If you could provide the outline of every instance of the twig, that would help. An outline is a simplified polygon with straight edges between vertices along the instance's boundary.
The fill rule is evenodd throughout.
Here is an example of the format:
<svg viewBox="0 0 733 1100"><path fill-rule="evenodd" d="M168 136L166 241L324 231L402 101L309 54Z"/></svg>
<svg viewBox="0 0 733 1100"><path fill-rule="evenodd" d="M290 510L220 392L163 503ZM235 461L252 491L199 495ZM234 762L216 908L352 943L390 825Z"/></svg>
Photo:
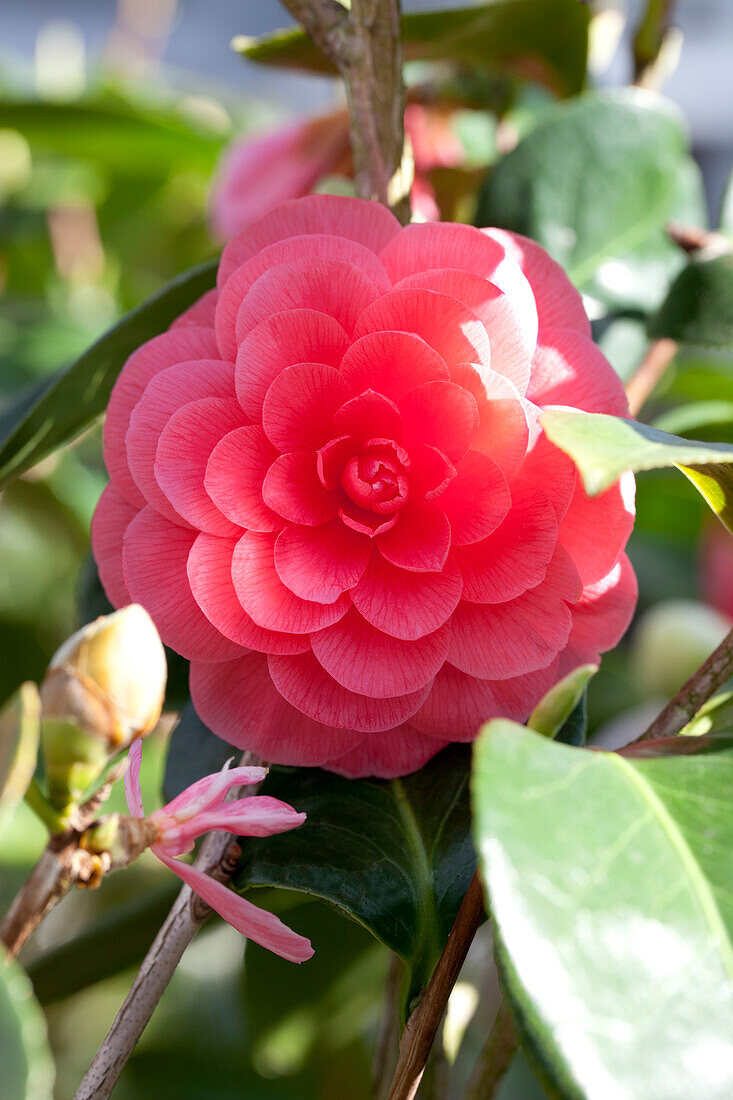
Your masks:
<svg viewBox="0 0 733 1100"><path fill-rule="evenodd" d="M690 721L708 699L718 691L733 673L733 629L706 661L686 682L649 727L634 743L674 736Z"/></svg>
<svg viewBox="0 0 733 1100"><path fill-rule="evenodd" d="M41 922L67 893L74 884L97 887L104 875L129 864L156 838L144 821L118 816L117 842L114 858L107 852L99 853L84 846L91 828L108 819L97 819L98 811L109 796L113 784L121 773L119 766L111 772L105 784L84 804L74 812L68 828L51 836L35 867L15 898L0 926L0 938L11 955L17 955Z"/></svg>
<svg viewBox="0 0 733 1100"><path fill-rule="evenodd" d="M404 125L405 94L402 76L402 50L400 34L400 0L352 0L350 10L332 0L283 0L284 5L301 23L313 41L334 63L345 83L349 107L351 144L357 193L363 198L377 200L388 206L404 224L410 219L409 194L412 181L411 159L405 156Z"/></svg>
<svg viewBox="0 0 733 1100"><path fill-rule="evenodd" d="M429 1054L445 1010L447 1003L471 944L485 912L482 885L476 872L465 896L442 954L418 1005L408 1020L401 1039L397 1066L387 1100L414 1100Z"/></svg>
<svg viewBox="0 0 733 1100"><path fill-rule="evenodd" d="M676 341L666 338L662 338L651 343L647 352L642 362L627 384L625 388L631 414L636 417L661 379L674 358L678 348Z"/></svg>
<svg viewBox="0 0 733 1100"><path fill-rule="evenodd" d="M186 886L184 886L143 961L135 980L77 1091L75 1100L107 1100L166 988L186 948L211 914L211 909ZM228 882L236 868L240 850L231 834L217 831L209 834L201 848L195 865L222 882ZM257 792L259 784L233 791L229 797L249 797ZM262 763L253 753L244 753L241 762L244 767Z"/></svg>
<svg viewBox="0 0 733 1100"><path fill-rule="evenodd" d="M486 1043L478 1058L467 1087L464 1100L493 1100L520 1044L506 1003L502 999Z"/></svg>
<svg viewBox="0 0 733 1100"><path fill-rule="evenodd" d="M399 1037L399 1000L404 967L399 957L393 953L391 955L383 999L383 1009L375 1046L372 1069L373 1091L376 1100L382 1100L386 1097L392 1077Z"/></svg>

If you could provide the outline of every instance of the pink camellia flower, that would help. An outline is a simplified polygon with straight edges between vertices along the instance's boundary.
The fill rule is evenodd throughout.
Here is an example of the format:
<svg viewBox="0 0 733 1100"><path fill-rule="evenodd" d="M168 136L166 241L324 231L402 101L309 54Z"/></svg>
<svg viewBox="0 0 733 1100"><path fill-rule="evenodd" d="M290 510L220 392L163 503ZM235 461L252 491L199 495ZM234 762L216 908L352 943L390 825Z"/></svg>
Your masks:
<svg viewBox="0 0 733 1100"><path fill-rule="evenodd" d="M320 179L328 175L354 176L349 141L348 111L340 110L288 125L272 133L248 137L234 144L225 154L213 185L209 204L212 230L218 238L226 240L268 212L281 201L308 195ZM405 110L405 127L411 141L415 165L415 177L411 196L413 212L423 220L438 220L441 214L427 173L433 168L458 166L466 158L463 146L450 125L451 112L445 108L424 106L413 102Z"/></svg>
<svg viewBox="0 0 733 1100"><path fill-rule="evenodd" d="M483 721L498 715L524 720L547 689L564 674L616 644L629 622L636 599L635 578L623 551L633 524L633 477L628 475L598 498L587 498L571 461L548 441L541 427L541 409L550 404L624 416L627 404L618 378L592 340L581 300L558 265L534 242L508 233L453 224L401 225L377 203L332 196L313 196L285 203L229 243L220 262L218 288L129 358L111 396L105 429L105 456L111 479L93 518L93 545L103 584L113 604L140 603L150 612L164 641L191 661L191 697L202 720L221 737L276 763L323 766L348 776L405 774L421 766L449 741L472 741Z"/></svg>
<svg viewBox="0 0 733 1100"><path fill-rule="evenodd" d="M700 546L698 581L699 580L700 595L712 606L733 621L733 534L717 521L711 521L704 530Z"/></svg>
<svg viewBox="0 0 733 1100"><path fill-rule="evenodd" d="M306 816L280 800L267 796L253 796L229 802L224 799L231 787L261 782L268 771L261 767L235 767L199 780L147 819L157 827L158 841L150 847L154 854L225 920L245 936L289 961L304 962L314 954L310 941L289 929L275 916L250 903L194 866L180 861L178 857L191 851L197 838L210 830L218 829L244 836L267 836L290 830L302 824ZM125 778L125 791L129 810L133 817L144 818L140 781L142 743L139 739L131 746Z"/></svg>

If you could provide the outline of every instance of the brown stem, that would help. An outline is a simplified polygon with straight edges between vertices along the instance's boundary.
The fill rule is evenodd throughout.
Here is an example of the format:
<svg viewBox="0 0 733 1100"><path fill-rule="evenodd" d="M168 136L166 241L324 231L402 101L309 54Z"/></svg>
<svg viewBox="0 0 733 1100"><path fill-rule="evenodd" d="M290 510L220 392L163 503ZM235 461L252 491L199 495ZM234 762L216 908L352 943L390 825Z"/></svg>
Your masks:
<svg viewBox="0 0 733 1100"><path fill-rule="evenodd" d="M389 207L404 224L410 219L409 194L412 179L412 167L404 152L404 121L405 95L402 73L403 60L400 33L400 0L352 0L350 11L333 0L282 0L286 7L301 23L314 42L334 63L345 83L350 114L350 134L357 193L363 198L377 200Z"/></svg>
<svg viewBox="0 0 733 1100"><path fill-rule="evenodd" d="M143 961L133 984L76 1093L75 1100L107 1100L166 988L186 948L211 914L211 910L188 886L184 886ZM214 832L208 835L201 848L195 865L222 882L228 882L235 870L241 850L230 833ZM249 785L245 788L231 791L230 798L255 795L260 785ZM244 767L262 763L253 753L244 753L241 762Z"/></svg>
<svg viewBox="0 0 733 1100"><path fill-rule="evenodd" d="M648 728L635 743L659 739L676 735L694 716L708 699L718 691L733 673L733 629L697 671L691 676Z"/></svg>
<svg viewBox="0 0 733 1100"><path fill-rule="evenodd" d="M482 885L476 872L465 896L442 954L418 1005L408 1020L400 1042L398 1061L387 1100L414 1100L429 1055L450 995L485 912Z"/></svg>
<svg viewBox="0 0 733 1100"><path fill-rule="evenodd" d="M467 1087L464 1100L493 1100L520 1044L509 1012L503 1000L499 1007L486 1043L478 1058Z"/></svg>
<svg viewBox="0 0 733 1100"><path fill-rule="evenodd" d="M106 873L131 863L155 838L146 822L119 816L114 854L104 851L91 850L87 842L92 826L99 825L98 811L109 796L113 784L124 768L114 769L103 786L83 805L74 812L70 829L51 836L37 864L13 901L0 926L0 938L12 956L17 955L41 922L75 884L97 887Z"/></svg>
<svg viewBox="0 0 733 1100"><path fill-rule="evenodd" d="M673 339L663 338L651 343L643 360L627 384L625 388L631 414L637 416L673 360L678 348L677 343Z"/></svg>

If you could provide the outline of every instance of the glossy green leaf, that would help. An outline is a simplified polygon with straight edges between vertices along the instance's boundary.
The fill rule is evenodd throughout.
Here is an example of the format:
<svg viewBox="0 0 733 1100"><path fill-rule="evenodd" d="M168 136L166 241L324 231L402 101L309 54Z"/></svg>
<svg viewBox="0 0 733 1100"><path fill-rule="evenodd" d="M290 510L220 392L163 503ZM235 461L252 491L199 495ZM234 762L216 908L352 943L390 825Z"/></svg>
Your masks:
<svg viewBox="0 0 733 1100"><path fill-rule="evenodd" d="M640 471L676 466L689 478L721 521L733 531L733 444L711 444L680 438L636 421L600 414L551 410L543 413L542 422L549 439L571 457L579 469L586 491L592 496L602 493L627 470Z"/></svg>
<svg viewBox="0 0 733 1100"><path fill-rule="evenodd" d="M659 311L650 321L649 332L652 338L667 337L686 344L733 349L733 254L727 254L712 259L691 261L677 277Z"/></svg>
<svg viewBox="0 0 733 1100"><path fill-rule="evenodd" d="M556 1091L568 1100L605 1100L610 1097L662 1097L666 1100L727 1100L733 1093L733 866L730 855L733 840L733 748L686 738L687 755L632 757L562 746L511 722L495 721L486 727L475 749L473 795L476 842L498 940L497 951L505 985L527 1044Z"/></svg>
<svg viewBox="0 0 733 1100"><path fill-rule="evenodd" d="M541 81L563 96L577 94L584 86L588 35L588 11L576 0L494 0L488 3L443 11L408 13L402 16L401 25L405 60L449 61L507 72ZM250 60L314 72L334 72L334 66L312 43L302 30L293 28L253 39L243 36L234 39L234 47Z"/></svg>
<svg viewBox="0 0 733 1100"><path fill-rule="evenodd" d="M411 971L411 996L415 995L428 979L445 942L475 868L475 857L470 835L468 784L469 749L465 746L450 746L419 771L400 780L348 780L320 770L273 768L260 791L279 798L308 813L308 820L297 830L274 837L246 840L244 859L235 882L240 889L250 885L268 885L289 888L322 897L346 912L406 962Z"/></svg>
<svg viewBox="0 0 733 1100"><path fill-rule="evenodd" d="M30 681L22 684L0 713L0 826L4 822L25 794L35 771L40 735L40 699L37 686Z"/></svg>
<svg viewBox="0 0 733 1100"><path fill-rule="evenodd" d="M590 93L553 108L525 139L491 171L482 190L476 222L481 225L496 225L533 237L551 253L578 286L585 285L603 261L615 260L646 244L665 224L679 199L678 177L685 160L685 136L678 113L670 103L649 93L628 89Z"/></svg>
<svg viewBox="0 0 733 1100"><path fill-rule="evenodd" d="M165 330L177 316L214 285L218 261L208 261L179 276L123 318L69 367L56 375L45 385L35 401L16 422L4 418L5 431L0 437L0 489L54 450L76 436L104 411L115 381L128 356L145 341Z"/></svg>
<svg viewBox="0 0 733 1100"><path fill-rule="evenodd" d="M2 1100L51 1100L54 1072L50 1051L47 1043L45 1020L34 998L30 981L17 963L7 957L5 950L0 945L0 1066L2 1070Z"/></svg>

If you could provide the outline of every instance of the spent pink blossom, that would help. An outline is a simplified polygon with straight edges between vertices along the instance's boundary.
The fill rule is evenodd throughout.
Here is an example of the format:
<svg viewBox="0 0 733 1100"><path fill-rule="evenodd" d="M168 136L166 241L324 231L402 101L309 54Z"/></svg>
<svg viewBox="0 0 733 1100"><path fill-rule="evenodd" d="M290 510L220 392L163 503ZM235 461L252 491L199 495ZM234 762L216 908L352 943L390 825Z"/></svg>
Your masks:
<svg viewBox="0 0 733 1100"><path fill-rule="evenodd" d="M276 763L326 767L347 776L404 774L421 766L449 741L471 741L484 721L496 715L523 721L553 682L616 644L630 621L636 598L635 576L623 552L635 518L631 474L593 500L585 494L572 462L546 438L541 413L549 404L626 416L624 389L591 337L581 299L559 266L536 243L506 232L451 224L400 225L383 206L355 199L312 196L284 203L229 243L221 259L217 289L130 357L113 391L105 427L105 456L111 479L93 518L93 548L111 602L146 606L166 643L190 660L192 700L204 723L225 739Z"/></svg>
<svg viewBox="0 0 733 1100"><path fill-rule="evenodd" d="M290 930L275 916L247 901L194 866L180 861L178 857L191 851L196 839L212 829L224 830L239 836L267 836L293 829L304 822L306 815L275 798L257 795L228 802L224 800L231 788L260 782L268 772L264 767L236 767L202 778L148 818L156 827L158 838L151 848L155 855L213 909L242 934L289 961L304 962L314 954L309 940ZM137 818L144 817L140 783L142 743L139 739L131 746L125 778L125 792L130 813Z"/></svg>
<svg viewBox="0 0 733 1100"><path fill-rule="evenodd" d="M224 155L212 187L209 205L211 227L217 237L225 241L264 215L281 201L307 196L326 175L354 176L349 142L347 110L341 110L292 123L273 132L252 135L234 143ZM432 168L459 166L465 158L464 148L450 125L451 112L443 107L428 107L413 102L405 110L405 129L410 138L415 164L415 176L411 196L413 213L423 220L435 221L441 218L436 197L427 175Z"/></svg>

